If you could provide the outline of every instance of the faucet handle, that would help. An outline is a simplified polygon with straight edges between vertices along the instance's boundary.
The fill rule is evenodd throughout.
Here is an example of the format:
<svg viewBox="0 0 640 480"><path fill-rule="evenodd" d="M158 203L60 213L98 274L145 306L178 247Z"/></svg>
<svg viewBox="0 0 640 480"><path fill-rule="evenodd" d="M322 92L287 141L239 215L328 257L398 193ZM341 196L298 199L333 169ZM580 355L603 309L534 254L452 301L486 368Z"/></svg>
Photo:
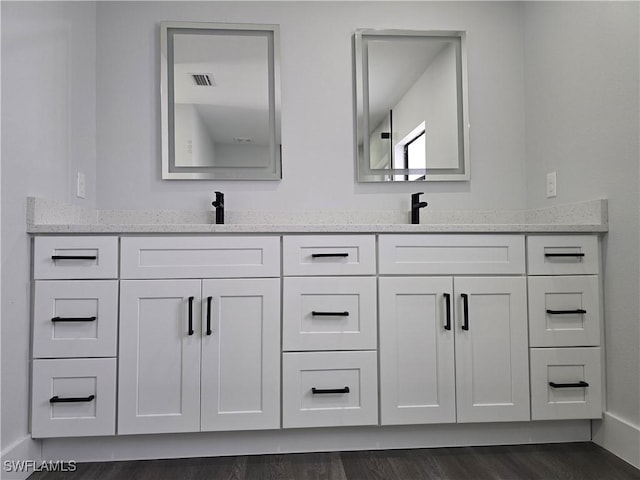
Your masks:
<svg viewBox="0 0 640 480"><path fill-rule="evenodd" d="M417 203L419 200L419 196L425 193L423 192L416 192L418 193L413 193L411 196L411 200L412 204Z"/></svg>
<svg viewBox="0 0 640 480"><path fill-rule="evenodd" d="M212 201L212 205L217 208L218 207L224 205L224 196L223 192L215 191L215 199L213 203Z"/></svg>
<svg viewBox="0 0 640 480"><path fill-rule="evenodd" d="M429 205L427 202L421 202L419 197L425 192L419 192L411 195L411 206L410 204L411 212L411 224L420 224L420 219L419 210Z"/></svg>
<svg viewBox="0 0 640 480"><path fill-rule="evenodd" d="M215 218L216 224L224 224L224 193L217 191L215 193L215 200L211 203L215 208Z"/></svg>

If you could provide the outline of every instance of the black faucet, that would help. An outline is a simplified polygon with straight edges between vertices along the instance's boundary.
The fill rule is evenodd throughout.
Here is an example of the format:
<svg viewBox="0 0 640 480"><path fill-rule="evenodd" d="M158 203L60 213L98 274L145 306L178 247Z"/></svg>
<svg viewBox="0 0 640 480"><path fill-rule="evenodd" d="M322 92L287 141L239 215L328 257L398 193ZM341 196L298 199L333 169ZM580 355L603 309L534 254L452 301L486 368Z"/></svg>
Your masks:
<svg viewBox="0 0 640 480"><path fill-rule="evenodd" d="M420 193L415 193L411 195L411 224L420 224L419 209L427 206L429 204L426 202L420 202L419 196L423 194L423 192L418 192Z"/></svg>
<svg viewBox="0 0 640 480"><path fill-rule="evenodd" d="M215 224L224 224L224 193L217 191L215 193L216 198L212 203L216 210L216 219Z"/></svg>

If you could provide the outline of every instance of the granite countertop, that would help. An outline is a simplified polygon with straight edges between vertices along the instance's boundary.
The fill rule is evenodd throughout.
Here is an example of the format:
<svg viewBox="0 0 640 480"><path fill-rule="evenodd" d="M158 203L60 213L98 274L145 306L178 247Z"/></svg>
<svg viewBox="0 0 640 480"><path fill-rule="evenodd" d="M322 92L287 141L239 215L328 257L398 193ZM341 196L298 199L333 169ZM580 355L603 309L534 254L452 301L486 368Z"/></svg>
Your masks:
<svg viewBox="0 0 640 480"><path fill-rule="evenodd" d="M533 210L493 211L421 211L421 224L410 225L408 212L388 211L374 211L250 212L228 211L225 215L227 223L223 225L213 225L214 215L212 211L142 210L94 210L60 202L28 197L27 202L27 232L34 234L73 234L179 233L438 233L587 233L608 231L607 199L603 199Z"/></svg>

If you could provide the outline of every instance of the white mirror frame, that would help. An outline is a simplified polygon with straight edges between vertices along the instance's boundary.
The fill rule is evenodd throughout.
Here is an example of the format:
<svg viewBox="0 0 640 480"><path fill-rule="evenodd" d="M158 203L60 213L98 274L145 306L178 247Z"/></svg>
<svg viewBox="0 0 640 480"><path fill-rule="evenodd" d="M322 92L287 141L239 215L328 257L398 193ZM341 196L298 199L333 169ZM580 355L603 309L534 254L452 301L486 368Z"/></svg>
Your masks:
<svg viewBox="0 0 640 480"><path fill-rule="evenodd" d="M466 44L466 33L462 31L432 31L359 29L354 33L354 73L356 105L356 138L355 147L357 182L385 182L396 183L394 176L425 175L425 169L409 169L371 168L369 154L369 90L368 67L368 47L367 43L369 39L380 39L398 37L433 38L451 37L459 40L460 44L457 57L458 129L458 156L459 164L457 169L440 170L427 168L425 177L417 181L468 181L470 177L469 142L468 94ZM358 147L361 139L363 148Z"/></svg>
<svg viewBox="0 0 640 480"><path fill-rule="evenodd" d="M161 43L160 81L161 103L162 180L278 180L282 178L281 170L280 119L280 86L279 29L278 25L210 23L206 22L181 22L168 21L160 23ZM173 33L171 29L185 33L192 29L196 34L223 30L232 32L236 31L241 36L243 32L265 32L269 45L268 53L269 75L268 93L269 97L269 117L270 155L267 167L252 167L248 166L232 167L176 167L174 159L173 136L174 129L173 106L170 104L173 98L170 70L173 66L172 53L169 48L170 42L169 38Z"/></svg>

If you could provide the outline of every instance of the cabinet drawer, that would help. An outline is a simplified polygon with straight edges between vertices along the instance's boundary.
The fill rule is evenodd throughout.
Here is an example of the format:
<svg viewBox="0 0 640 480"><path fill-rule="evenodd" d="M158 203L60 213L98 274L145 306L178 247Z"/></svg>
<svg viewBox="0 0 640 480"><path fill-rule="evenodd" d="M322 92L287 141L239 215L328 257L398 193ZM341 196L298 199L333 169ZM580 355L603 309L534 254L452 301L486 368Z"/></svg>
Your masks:
<svg viewBox="0 0 640 480"><path fill-rule="evenodd" d="M83 236L61 237L35 237L34 242L34 279L105 279L118 278L118 237Z"/></svg>
<svg viewBox="0 0 640 480"><path fill-rule="evenodd" d="M283 353L283 428L359 425L378 425L377 378L377 356L375 351L361 351L359 352L321 352Z"/></svg>
<svg viewBox="0 0 640 480"><path fill-rule="evenodd" d="M598 250L598 238L594 235L545 235L543 236L531 236L527 237L528 274L533 275L578 275L597 274L599 269Z"/></svg>
<svg viewBox="0 0 640 480"><path fill-rule="evenodd" d="M369 350L376 349L377 341L376 330L376 277L296 277L284 279L283 340L283 350Z"/></svg>
<svg viewBox="0 0 640 480"><path fill-rule="evenodd" d="M531 386L532 420L600 418L602 414L602 400L601 353L600 348L533 348L531 352Z"/></svg>
<svg viewBox="0 0 640 480"><path fill-rule="evenodd" d="M523 274L525 270L524 237L520 235L444 235L438 234L392 235L379 235L379 274L386 274Z"/></svg>
<svg viewBox="0 0 640 480"><path fill-rule="evenodd" d="M33 438L115 435L116 359L109 359L77 359L33 360L32 414L32 434Z"/></svg>
<svg viewBox="0 0 640 480"><path fill-rule="evenodd" d="M534 347L575 346L598 346L600 342L600 313L598 276L541 276L528 279L530 345Z"/></svg>
<svg viewBox="0 0 640 480"><path fill-rule="evenodd" d="M284 275L295 276L316 275L375 275L376 271L375 256L375 237L371 235L307 235L303 236L283 236L283 265Z"/></svg>
<svg viewBox="0 0 640 480"><path fill-rule="evenodd" d="M118 280L101 280L97 281L35 281L34 306L33 354L35 358L81 357L107 357L116 355L118 288Z"/></svg>
<svg viewBox="0 0 640 480"><path fill-rule="evenodd" d="M226 236L224 237L122 237L121 242L121 278L131 279L186 278L280 277L280 237L252 236Z"/></svg>

